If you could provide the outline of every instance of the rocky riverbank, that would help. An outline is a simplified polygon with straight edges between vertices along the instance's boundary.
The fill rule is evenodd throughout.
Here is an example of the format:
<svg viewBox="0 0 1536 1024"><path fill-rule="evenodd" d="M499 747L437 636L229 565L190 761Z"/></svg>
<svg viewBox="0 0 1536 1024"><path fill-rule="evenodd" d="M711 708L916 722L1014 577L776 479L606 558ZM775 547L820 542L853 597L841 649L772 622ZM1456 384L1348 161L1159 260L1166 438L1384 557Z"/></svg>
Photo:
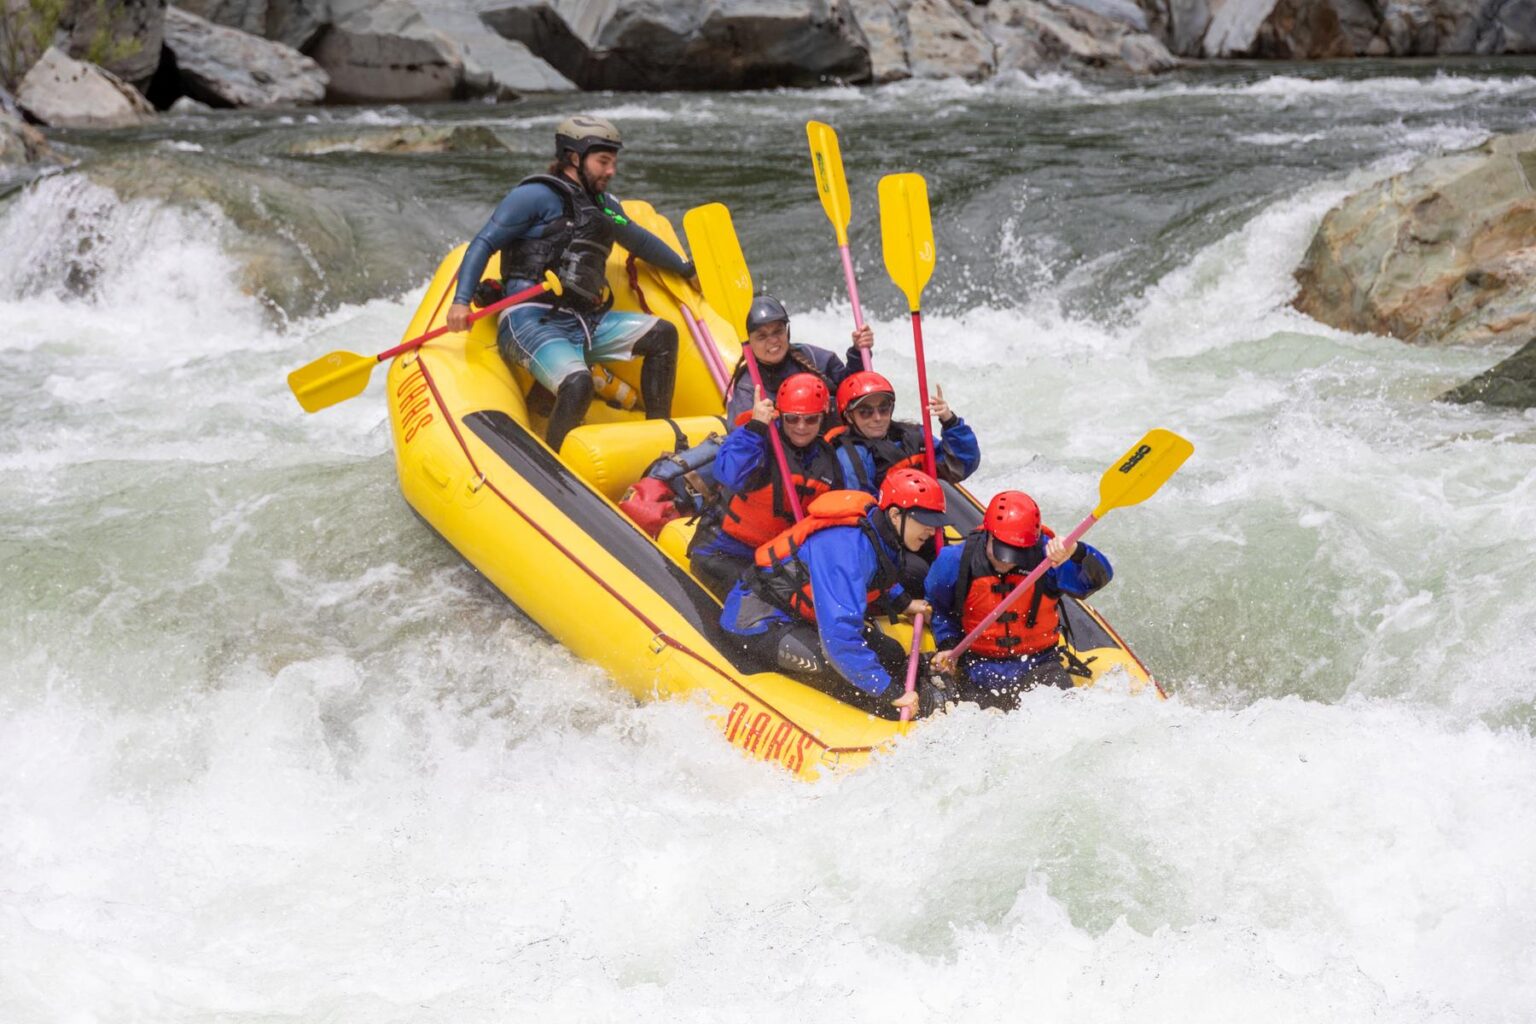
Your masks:
<svg viewBox="0 0 1536 1024"><path fill-rule="evenodd" d="M1536 52L1536 4L1501 0L763 0L185 0L172 8L162 0L120 0L103 24L94 5L75 0L57 26L47 53L13 45L0 59L0 70L31 120L61 126L126 124L149 114L123 91L127 85L161 111L185 100L217 107L265 107L315 103L423 102L573 90L749 89L955 77L974 81L1005 73L1151 74L1190 59L1247 57L1292 59ZM6 0L6 38L24 40L50 35L31 4Z"/></svg>

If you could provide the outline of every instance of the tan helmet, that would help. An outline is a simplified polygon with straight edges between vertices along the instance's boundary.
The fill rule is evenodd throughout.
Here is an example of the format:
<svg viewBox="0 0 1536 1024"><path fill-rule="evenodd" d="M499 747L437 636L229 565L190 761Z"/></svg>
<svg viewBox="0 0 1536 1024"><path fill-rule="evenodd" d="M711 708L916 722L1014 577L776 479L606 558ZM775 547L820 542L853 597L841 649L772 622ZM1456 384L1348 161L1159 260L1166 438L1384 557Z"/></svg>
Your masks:
<svg viewBox="0 0 1536 1024"><path fill-rule="evenodd" d="M583 157L592 149L605 149L617 152L622 148L622 140L619 132L613 124L604 118L585 114L578 114L568 118L558 125L555 137L557 158L563 156L564 151L571 150Z"/></svg>

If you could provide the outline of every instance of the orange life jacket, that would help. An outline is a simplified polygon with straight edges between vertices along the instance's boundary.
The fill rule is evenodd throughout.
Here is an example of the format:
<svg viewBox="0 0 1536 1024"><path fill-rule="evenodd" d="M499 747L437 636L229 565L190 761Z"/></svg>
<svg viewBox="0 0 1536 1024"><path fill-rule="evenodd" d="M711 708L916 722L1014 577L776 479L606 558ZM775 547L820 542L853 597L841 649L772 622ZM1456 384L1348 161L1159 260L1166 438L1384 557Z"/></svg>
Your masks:
<svg viewBox="0 0 1536 1024"><path fill-rule="evenodd" d="M866 594L866 603L872 602L900 579L899 567L887 556L868 514L878 504L870 494L854 490L831 490L816 498L806 509L806 517L758 548L754 557L757 570L747 577L755 592L770 604L810 621L815 622L814 597L808 568L798 556L800 548L810 536L833 527L859 527L876 552L878 568Z"/></svg>
<svg viewBox="0 0 1536 1024"><path fill-rule="evenodd" d="M768 463L753 479L764 479L763 485L733 495L726 505L720 527L723 532L750 547L757 548L793 525L794 521L776 459L770 455ZM818 439L805 449L796 449L786 444L783 449L790 463L791 477L803 509L818 497L830 491L840 475L838 463L830 447Z"/></svg>
<svg viewBox="0 0 1536 1024"><path fill-rule="evenodd" d="M1060 643L1059 590L1043 578L980 634L970 649L983 657L1000 658L1026 656L1046 651ZM986 533L979 529L967 537L962 549L955 593L956 600L962 602L961 625L966 636L1009 595L1044 557L1043 544L1032 548L1030 561L1005 574L997 573L986 554Z"/></svg>

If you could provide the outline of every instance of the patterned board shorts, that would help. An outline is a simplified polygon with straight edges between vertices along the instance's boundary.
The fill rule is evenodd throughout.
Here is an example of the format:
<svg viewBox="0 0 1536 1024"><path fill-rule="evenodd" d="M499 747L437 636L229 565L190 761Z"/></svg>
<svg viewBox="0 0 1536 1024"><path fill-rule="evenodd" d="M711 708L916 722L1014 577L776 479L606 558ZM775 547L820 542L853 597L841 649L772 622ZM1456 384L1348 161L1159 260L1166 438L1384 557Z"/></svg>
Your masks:
<svg viewBox="0 0 1536 1024"><path fill-rule="evenodd" d="M570 375L587 370L590 364L624 362L634 357L634 347L659 321L654 315L612 311L599 315L584 314L539 303L524 303L511 307L500 315L497 343L504 359L525 369L549 391L557 392L561 383ZM508 282L508 292L515 290L519 282Z"/></svg>

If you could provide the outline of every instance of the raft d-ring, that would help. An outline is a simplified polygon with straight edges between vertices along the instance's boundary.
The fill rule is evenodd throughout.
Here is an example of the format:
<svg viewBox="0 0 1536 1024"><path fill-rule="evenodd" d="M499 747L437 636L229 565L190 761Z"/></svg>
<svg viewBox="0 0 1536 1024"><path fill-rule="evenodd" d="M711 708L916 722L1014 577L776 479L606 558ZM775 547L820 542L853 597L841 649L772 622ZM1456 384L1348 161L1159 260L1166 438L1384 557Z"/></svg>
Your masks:
<svg viewBox="0 0 1536 1024"><path fill-rule="evenodd" d="M659 632L651 638L649 648L653 654L660 655L669 645L669 639L664 632Z"/></svg>
<svg viewBox="0 0 1536 1024"><path fill-rule="evenodd" d="M419 360L419 348L411 350L402 356L401 361L401 365L405 367L413 366Z"/></svg>
<svg viewBox="0 0 1536 1024"><path fill-rule="evenodd" d="M472 493L476 493L485 485L487 478L486 473L482 471L479 475L470 482L468 490Z"/></svg>

